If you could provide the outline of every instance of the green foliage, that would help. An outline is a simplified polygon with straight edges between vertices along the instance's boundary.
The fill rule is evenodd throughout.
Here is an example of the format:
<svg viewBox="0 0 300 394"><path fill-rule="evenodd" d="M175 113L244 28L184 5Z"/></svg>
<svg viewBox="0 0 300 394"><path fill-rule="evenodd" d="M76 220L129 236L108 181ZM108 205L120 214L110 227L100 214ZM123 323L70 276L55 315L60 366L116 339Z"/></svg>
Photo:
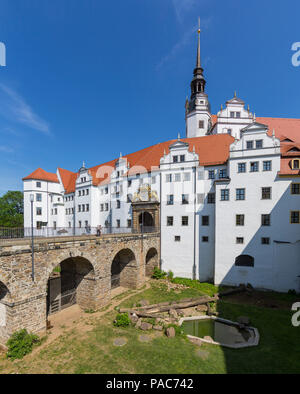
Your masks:
<svg viewBox="0 0 300 394"><path fill-rule="evenodd" d="M61 266L59 265L57 266L53 269L53 273L54 272L60 273L61 271Z"/></svg>
<svg viewBox="0 0 300 394"><path fill-rule="evenodd" d="M175 324L169 324L168 323L167 328L172 327L175 329L175 335L178 336L183 336L185 335L183 330L182 327Z"/></svg>
<svg viewBox="0 0 300 394"><path fill-rule="evenodd" d="M14 333L7 342L8 351L7 352L7 357L13 360L17 359L21 359L27 354L31 352L34 344L40 344L41 342L40 338L36 335L28 333L26 329L22 329Z"/></svg>
<svg viewBox="0 0 300 394"><path fill-rule="evenodd" d="M288 294L291 295L296 295L297 293L295 289L290 289L289 291L288 289Z"/></svg>
<svg viewBox="0 0 300 394"><path fill-rule="evenodd" d="M84 312L87 313L91 314L97 312L93 309L85 309Z"/></svg>
<svg viewBox="0 0 300 394"><path fill-rule="evenodd" d="M167 274L167 278L170 280L172 280L174 278L174 274L170 269Z"/></svg>
<svg viewBox="0 0 300 394"><path fill-rule="evenodd" d="M20 191L9 191L0 198L0 227L23 227L23 193Z"/></svg>
<svg viewBox="0 0 300 394"><path fill-rule="evenodd" d="M120 314L121 313L117 314L116 318L113 324L117 327L126 327L130 325L130 320L128 314L129 313L124 313Z"/></svg>
<svg viewBox="0 0 300 394"><path fill-rule="evenodd" d="M214 284L206 283L202 283L197 280L193 280L185 278L181 278L175 277L177 278L171 279L172 283L185 285L185 286L196 289L200 291L204 294L206 294L212 296L216 293L218 292L219 288L213 285Z"/></svg>
<svg viewBox="0 0 300 394"><path fill-rule="evenodd" d="M162 270L157 267L154 267L154 269L153 273L152 278L157 279L165 279L167 275L167 273L166 272Z"/></svg>

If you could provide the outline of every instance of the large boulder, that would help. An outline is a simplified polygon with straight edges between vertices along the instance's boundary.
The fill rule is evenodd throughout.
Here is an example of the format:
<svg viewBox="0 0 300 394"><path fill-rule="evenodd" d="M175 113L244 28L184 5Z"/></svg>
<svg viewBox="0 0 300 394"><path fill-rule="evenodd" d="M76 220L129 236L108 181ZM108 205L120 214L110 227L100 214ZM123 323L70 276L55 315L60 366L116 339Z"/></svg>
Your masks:
<svg viewBox="0 0 300 394"><path fill-rule="evenodd" d="M166 329L166 333L167 337L168 337L170 338L175 337L176 333L174 327L169 327Z"/></svg>
<svg viewBox="0 0 300 394"><path fill-rule="evenodd" d="M136 323L135 328L140 328L140 327L142 323L142 319L140 317Z"/></svg>
<svg viewBox="0 0 300 394"><path fill-rule="evenodd" d="M163 331L163 327L160 325L155 325L154 324L153 329L159 331Z"/></svg>
<svg viewBox="0 0 300 394"><path fill-rule="evenodd" d="M130 319L133 324L136 324L139 319L137 315L134 313L130 315Z"/></svg>
<svg viewBox="0 0 300 394"><path fill-rule="evenodd" d="M147 330L151 330L153 326L152 325L152 324L146 322L142 322L140 326L140 329L145 331Z"/></svg>

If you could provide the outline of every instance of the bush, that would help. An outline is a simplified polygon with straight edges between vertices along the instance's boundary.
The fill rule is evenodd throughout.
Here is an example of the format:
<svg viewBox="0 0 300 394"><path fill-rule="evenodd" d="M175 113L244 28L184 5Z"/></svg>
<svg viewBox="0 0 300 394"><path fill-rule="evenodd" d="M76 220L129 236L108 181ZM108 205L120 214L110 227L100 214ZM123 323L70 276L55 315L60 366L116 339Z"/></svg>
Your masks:
<svg viewBox="0 0 300 394"><path fill-rule="evenodd" d="M153 273L152 278L157 279L165 279L167 275L168 274L157 267L154 267L154 269Z"/></svg>
<svg viewBox="0 0 300 394"><path fill-rule="evenodd" d="M7 342L8 351L7 352L7 357L13 360L17 359L21 359L27 354L31 352L34 344L40 344L41 342L40 338L36 335L28 333L26 329L22 329L14 333Z"/></svg>
<svg viewBox="0 0 300 394"><path fill-rule="evenodd" d="M174 273L170 270L169 269L167 276L169 280L172 280L174 276Z"/></svg>
<svg viewBox="0 0 300 394"><path fill-rule="evenodd" d="M114 326L119 327L125 327L129 326L130 322L130 320L128 314L128 313L119 314L121 313L117 314L116 318L114 322Z"/></svg>
<svg viewBox="0 0 300 394"><path fill-rule="evenodd" d="M289 295L297 295L297 293L295 289L289 289L288 292Z"/></svg>

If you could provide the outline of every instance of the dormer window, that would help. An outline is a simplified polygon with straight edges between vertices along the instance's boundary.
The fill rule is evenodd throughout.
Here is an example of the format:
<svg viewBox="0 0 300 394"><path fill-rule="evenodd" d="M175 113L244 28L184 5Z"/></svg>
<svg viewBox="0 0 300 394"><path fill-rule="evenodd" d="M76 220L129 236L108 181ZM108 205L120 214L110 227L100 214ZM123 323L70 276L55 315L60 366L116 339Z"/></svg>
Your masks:
<svg viewBox="0 0 300 394"><path fill-rule="evenodd" d="M185 155L180 155L180 162L184 162L185 160Z"/></svg>
<svg viewBox="0 0 300 394"><path fill-rule="evenodd" d="M256 149L262 149L263 147L263 140L257 140L256 143Z"/></svg>
<svg viewBox="0 0 300 394"><path fill-rule="evenodd" d="M204 129L204 121L203 120L199 120L199 129Z"/></svg>
<svg viewBox="0 0 300 394"><path fill-rule="evenodd" d="M178 161L178 156L173 156L173 163L177 163Z"/></svg>
<svg viewBox="0 0 300 394"><path fill-rule="evenodd" d="M253 141L247 141L247 144L246 145L248 150L253 149Z"/></svg>
<svg viewBox="0 0 300 394"><path fill-rule="evenodd" d="M241 117L241 113L240 112L236 112L236 118L240 118Z"/></svg>
<svg viewBox="0 0 300 394"><path fill-rule="evenodd" d="M234 112L230 112L230 118L234 118L235 113Z"/></svg>
<svg viewBox="0 0 300 394"><path fill-rule="evenodd" d="M300 161L299 159L296 159L292 160L292 169L300 169Z"/></svg>

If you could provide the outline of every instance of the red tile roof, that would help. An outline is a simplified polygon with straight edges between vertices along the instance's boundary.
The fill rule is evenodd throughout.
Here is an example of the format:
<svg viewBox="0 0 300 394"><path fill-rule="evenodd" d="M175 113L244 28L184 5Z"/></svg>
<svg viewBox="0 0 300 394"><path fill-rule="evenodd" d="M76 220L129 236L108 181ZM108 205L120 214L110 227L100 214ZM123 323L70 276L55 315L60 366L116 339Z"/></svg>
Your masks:
<svg viewBox="0 0 300 394"><path fill-rule="evenodd" d="M60 183L59 182L57 175L54 173L47 172L41 168L39 168L37 169L29 175L23 178L22 180L42 180L56 183Z"/></svg>
<svg viewBox="0 0 300 394"><path fill-rule="evenodd" d="M266 125L270 128L268 134L272 136L273 129L275 130L275 134L277 138L282 139L287 138L293 140L291 141L300 142L300 119L276 118L272 118L260 117L255 119L258 122Z"/></svg>
<svg viewBox="0 0 300 394"><path fill-rule="evenodd" d="M75 185L78 174L61 168L58 168L59 174L65 190L66 195L75 191Z"/></svg>

